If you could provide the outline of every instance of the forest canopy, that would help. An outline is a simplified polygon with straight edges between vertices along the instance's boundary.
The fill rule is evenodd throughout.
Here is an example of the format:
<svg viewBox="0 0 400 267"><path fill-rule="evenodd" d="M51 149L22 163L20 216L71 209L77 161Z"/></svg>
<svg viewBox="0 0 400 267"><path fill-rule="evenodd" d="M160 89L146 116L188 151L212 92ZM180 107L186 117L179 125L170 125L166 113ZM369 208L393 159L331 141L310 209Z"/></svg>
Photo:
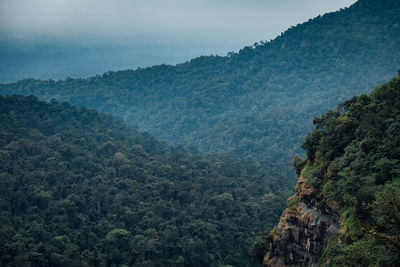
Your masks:
<svg viewBox="0 0 400 267"><path fill-rule="evenodd" d="M308 183L322 192L329 202L337 203L340 208L341 224L341 231L329 244L320 262L327 266L398 266L400 262L400 110L400 75L389 82L377 88L369 95L361 95L341 104L338 108L314 120L315 130L309 134L303 143L303 147L307 152L307 163L301 173Z"/></svg>
<svg viewBox="0 0 400 267"><path fill-rule="evenodd" d="M216 266L225 265L244 266L252 263L248 248L261 229L270 228L277 222L284 207L289 182L287 178L268 175L265 170L252 163L242 162L226 157L204 156L165 144L146 133L140 133L115 118L84 107L78 108L54 100L49 103L42 102L33 96L0 96L0 266L109 266L113 265L142 266Z"/></svg>
<svg viewBox="0 0 400 267"><path fill-rule="evenodd" d="M354 95L366 93L374 86L390 79L400 67L400 4L398 0L360 0L350 7L312 19L289 29L272 41L256 43L228 56L202 56L185 63L174 66L162 65L142 69L111 72L85 79L67 79L62 81L26 79L12 84L0 85L0 94L11 94L36 95L41 99L49 101L53 98L80 106L86 106L110 114L116 115L161 139L173 144L182 144L186 147L194 146L207 153L230 153L239 157L268 163L277 162L282 165L276 170L282 173L291 157L300 152L301 141L312 128L312 117L319 116Z"/></svg>

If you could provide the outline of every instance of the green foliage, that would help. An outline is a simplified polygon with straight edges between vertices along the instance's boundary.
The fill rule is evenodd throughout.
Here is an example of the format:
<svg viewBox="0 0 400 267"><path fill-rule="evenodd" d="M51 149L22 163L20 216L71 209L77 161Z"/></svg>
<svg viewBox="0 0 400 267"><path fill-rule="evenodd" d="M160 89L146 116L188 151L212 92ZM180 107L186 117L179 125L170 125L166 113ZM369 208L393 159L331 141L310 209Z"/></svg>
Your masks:
<svg viewBox="0 0 400 267"><path fill-rule="evenodd" d="M378 184L383 184L387 181L391 181L392 179L400 176L400 170L398 167L400 166L399 161L398 159L394 159L380 158L376 163L375 167L377 171L375 174L375 182Z"/></svg>
<svg viewBox="0 0 400 267"><path fill-rule="evenodd" d="M308 184L313 187L318 188L321 186L322 182L322 176L317 164L315 164L310 161L308 161L302 171L300 175L304 178L307 183Z"/></svg>
<svg viewBox="0 0 400 267"><path fill-rule="evenodd" d="M299 202L299 198L296 196L292 197L288 200L288 204L287 207L289 209L293 209L297 206Z"/></svg>
<svg viewBox="0 0 400 267"><path fill-rule="evenodd" d="M202 266L244 266L252 264L248 250L260 229L269 228L278 221L288 194L289 180L280 176L265 176L266 170L249 162L240 162L228 157L204 156L162 143L146 133L139 133L113 117L85 108L76 108L64 103L53 101L49 104L38 101L36 97L8 96L0 99L0 266Z"/></svg>
<svg viewBox="0 0 400 267"><path fill-rule="evenodd" d="M340 214L341 222L341 227L340 232L344 235L345 235L354 240L356 240L362 236L363 234L357 223L357 218L355 218L355 215L352 207L343 207L341 210Z"/></svg>
<svg viewBox="0 0 400 267"><path fill-rule="evenodd" d="M307 162L307 159L301 159L297 154L292 161L292 164L298 176L301 172L305 166Z"/></svg>
<svg viewBox="0 0 400 267"><path fill-rule="evenodd" d="M336 246L334 251L330 248L330 255L325 255L325 257L330 259L323 266L352 266L356 267L361 266L374 266L378 267L383 266L397 266L400 259L397 250L381 241L376 239L369 235L367 235L362 238L347 246L339 245Z"/></svg>
<svg viewBox="0 0 400 267"><path fill-rule="evenodd" d="M316 187L321 189L328 201L334 201L339 204L341 229L338 239L328 246L321 261L328 266L396 266L400 264L400 168L400 133L399 129L400 115L400 75L389 82L375 89L369 96L365 95L356 97L342 105L334 112L330 112L314 120L316 128L305 140L303 147L307 149L309 160L302 173L307 182Z"/></svg>
<svg viewBox="0 0 400 267"><path fill-rule="evenodd" d="M267 163L269 167L272 162L280 163L273 172L277 173L288 172L287 161L297 153L301 153L300 144L306 133L312 129L311 119L327 111L345 99L364 93L369 88L392 77L400 67L400 6L398 0L371 1L361 0L349 8L317 17L289 29L273 40L245 47L237 53L230 53L228 57L212 56L203 56L175 66L162 65L144 69L110 72L87 79L67 79L63 81L41 81L28 79L12 84L0 85L0 93L34 95L48 101L53 98L80 106L85 106L119 116L127 122L136 124L140 129L149 131L161 139L172 143L198 147L201 151L214 153L223 152ZM338 142L335 150L330 151L332 157L337 156L348 140L342 140L343 134L355 126L351 120L347 124L338 124L337 135L327 142ZM310 152L309 159L313 160L312 151L306 148Z"/></svg>
<svg viewBox="0 0 400 267"><path fill-rule="evenodd" d="M384 233L388 233L389 236L393 236L393 240L396 240L399 245L400 243L400 180L396 179L395 183L389 182L385 184L382 191L377 192L375 201L371 205L372 210L372 214L376 227L380 230L384 229Z"/></svg>
<svg viewBox="0 0 400 267"><path fill-rule="evenodd" d="M268 244L269 244L265 237L261 237L263 238L258 238L253 244L250 250L250 253L255 262L260 263L262 263L265 256L268 251Z"/></svg>

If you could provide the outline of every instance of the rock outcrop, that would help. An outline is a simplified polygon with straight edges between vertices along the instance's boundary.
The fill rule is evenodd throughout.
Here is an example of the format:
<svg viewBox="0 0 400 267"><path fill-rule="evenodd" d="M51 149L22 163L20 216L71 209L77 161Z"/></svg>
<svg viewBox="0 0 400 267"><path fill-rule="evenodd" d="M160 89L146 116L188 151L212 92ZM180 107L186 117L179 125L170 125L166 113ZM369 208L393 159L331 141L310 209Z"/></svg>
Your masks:
<svg viewBox="0 0 400 267"><path fill-rule="evenodd" d="M268 236L268 252L264 259L264 266L317 266L319 257L323 254L329 240L333 235L339 231L339 222L338 207L333 203L327 203L323 195L315 189L306 184L304 179L300 176L296 189L296 194L288 199L288 207L284 212L277 227Z"/></svg>

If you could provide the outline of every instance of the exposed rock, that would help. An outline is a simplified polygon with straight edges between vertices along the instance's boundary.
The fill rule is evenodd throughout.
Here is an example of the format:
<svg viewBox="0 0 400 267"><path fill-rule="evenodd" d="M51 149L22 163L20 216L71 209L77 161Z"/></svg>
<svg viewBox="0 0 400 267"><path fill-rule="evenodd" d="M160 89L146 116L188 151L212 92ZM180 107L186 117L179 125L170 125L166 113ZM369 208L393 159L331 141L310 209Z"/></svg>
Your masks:
<svg viewBox="0 0 400 267"><path fill-rule="evenodd" d="M315 189L306 184L304 179L300 176L296 190L296 195L288 199L288 207L284 212L276 229L271 232L268 238L269 246L269 251L264 259L264 266L317 266L319 258L326 247L330 237L339 231L339 218L337 206L333 203L327 203L323 195Z"/></svg>

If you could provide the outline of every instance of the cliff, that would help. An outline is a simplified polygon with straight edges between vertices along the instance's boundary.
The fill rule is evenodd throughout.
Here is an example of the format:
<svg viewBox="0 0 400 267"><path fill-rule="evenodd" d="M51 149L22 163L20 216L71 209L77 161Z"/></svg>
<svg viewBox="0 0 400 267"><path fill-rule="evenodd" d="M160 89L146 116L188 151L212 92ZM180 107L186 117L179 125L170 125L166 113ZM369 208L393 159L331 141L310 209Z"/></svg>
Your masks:
<svg viewBox="0 0 400 267"><path fill-rule="evenodd" d="M339 105L337 109L314 119L315 129L306 138L302 145L306 152L307 157L303 160L295 157L294 164L300 177L296 189L296 194L288 200L288 207L284 212L277 227L268 234L263 243L263 266L400 266L400 75L387 83L374 89L369 95L361 95Z"/></svg>
<svg viewBox="0 0 400 267"><path fill-rule="evenodd" d="M336 205L327 202L323 195L317 190L306 184L304 179L300 176L296 189L296 194L288 199L288 207L284 212L277 227L272 231L268 237L269 253L265 256L263 265L268 266L296 266L300 265L309 266L316 266L319 258L322 254L331 236L339 231L339 217Z"/></svg>

